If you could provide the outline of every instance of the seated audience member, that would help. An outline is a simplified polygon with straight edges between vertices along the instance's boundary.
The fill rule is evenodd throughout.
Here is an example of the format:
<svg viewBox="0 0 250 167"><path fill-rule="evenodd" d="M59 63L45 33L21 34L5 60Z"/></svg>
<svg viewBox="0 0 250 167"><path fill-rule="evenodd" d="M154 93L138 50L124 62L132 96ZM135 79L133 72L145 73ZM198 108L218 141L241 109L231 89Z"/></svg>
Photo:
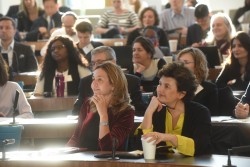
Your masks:
<svg viewBox="0 0 250 167"><path fill-rule="evenodd" d="M92 26L89 22L85 21L83 21L79 23L76 25L77 36L79 41L77 44L77 47L80 53L87 59L89 64L90 64L91 60L91 52L94 48L104 45L100 42L96 42L91 40L92 38L93 27Z"/></svg>
<svg viewBox="0 0 250 167"><path fill-rule="evenodd" d="M230 18L227 14L223 13L217 13L213 15L212 15L210 23L210 30L206 39L206 40L207 45L212 45L217 46L218 49L221 56L221 59L224 59L224 57L228 57L229 56L230 42L230 41L235 34L236 32L234 27Z"/></svg>
<svg viewBox="0 0 250 167"><path fill-rule="evenodd" d="M44 12L37 4L36 0L22 0L21 3L20 7L20 11L17 15L17 21L18 25L17 28L19 32L29 32L31 27L32 27L33 21L35 20L44 14Z"/></svg>
<svg viewBox="0 0 250 167"><path fill-rule="evenodd" d="M206 38L210 29L210 20L209 11L207 5L203 4L199 4L199 5L195 7L195 13L194 11L196 22L196 23L188 27L187 37L186 42L187 46L194 46L192 47L202 46L204 41Z"/></svg>
<svg viewBox="0 0 250 167"><path fill-rule="evenodd" d="M242 97L240 101L236 106L235 108L235 112L234 114L236 118L243 119L247 118L249 116L249 112L250 96L250 81L249 83L245 93Z"/></svg>
<svg viewBox="0 0 250 167"><path fill-rule="evenodd" d="M145 28L150 27L148 26L153 26L155 31L157 32L157 34L159 42L159 46L169 46L167 37L163 29L159 28L158 26L159 22L159 18L158 14L155 9L151 7L146 7L148 8L144 8L141 12L139 18L141 25L141 27L136 29L130 33L129 33L127 41L127 45L132 45L134 40L139 36L142 36L145 30Z"/></svg>
<svg viewBox="0 0 250 167"><path fill-rule="evenodd" d="M248 84L250 80L250 39L249 35L244 32L239 32L231 41L231 53L230 60L226 63L224 68L223 68L216 81L218 88L223 88L228 86L233 90L246 90Z"/></svg>
<svg viewBox="0 0 250 167"><path fill-rule="evenodd" d="M87 76L91 74L89 70L82 62L78 51L73 42L69 37L65 36L57 36L52 39L48 45L48 48L46 52L45 58L42 65L42 69L34 91L34 96L44 95L44 93L49 92L55 95L55 76L58 74L62 74L64 77L65 86L64 93L65 96L70 95L78 95L78 90L77 88L79 84L81 78Z"/></svg>
<svg viewBox="0 0 250 167"><path fill-rule="evenodd" d="M36 71L38 67L36 59L34 54L30 46L25 45L15 41L14 38L16 31L16 23L12 18L8 17L3 17L1 18L0 19L0 37L1 41L0 46L0 50L3 56L9 67L11 67L11 71L15 73L24 72L29 72Z"/></svg>
<svg viewBox="0 0 250 167"><path fill-rule="evenodd" d="M142 79L141 80L142 91L149 92L153 92L158 84L159 80L158 76L157 75L158 72L166 63L164 59L154 59L153 57L155 53L155 50L152 42L148 39L144 37L137 37L134 42L133 45L133 56L132 60L134 65L134 74Z"/></svg>
<svg viewBox="0 0 250 167"><path fill-rule="evenodd" d="M180 153L189 156L195 156L210 153L211 141L210 143L211 133L211 123L209 110L201 104L191 101L192 97L194 96L197 85L195 77L190 70L183 66L183 64L171 63L164 66L159 72L160 81L157 87L157 97L153 96L144 116L142 123L137 130L142 130L144 139L151 137L148 142L155 140L156 146L165 146L163 145L171 146L176 149Z"/></svg>
<svg viewBox="0 0 250 167"><path fill-rule="evenodd" d="M62 27L57 29L51 34L50 38L51 39L47 41L49 41L55 37L56 36L65 35L71 38L74 42L78 42L78 40L74 26L75 26L75 22L77 21L77 15L73 12L69 11L69 12L64 13L61 18L62 23ZM43 57L45 55L47 48L47 46L49 42L47 42L45 46L41 49L40 53Z"/></svg>
<svg viewBox="0 0 250 167"><path fill-rule="evenodd" d="M177 31L183 35L186 35L187 33L187 27L195 23L194 10L193 8L189 8L185 6L184 5L184 0L169 0L169 2L171 6L169 9L164 9L160 16L160 23L159 27L160 27L165 31L169 32L174 31L177 29L181 29Z"/></svg>
<svg viewBox="0 0 250 167"><path fill-rule="evenodd" d="M28 102L22 89L18 84L14 82L8 81L8 69L7 65L2 57L1 53L0 55L0 101L0 117L11 117L13 116L14 108L13 109L15 99L16 91L17 90L20 92L19 97L17 105L17 109L19 113L19 115L17 115L17 117L22 118L33 118L33 114L31 108L31 107Z"/></svg>
<svg viewBox="0 0 250 167"><path fill-rule="evenodd" d="M159 42L158 38L157 33L154 28L153 26L149 26L145 28L144 31L143 36L146 38L150 39L153 44L155 49L155 53L153 57L156 58L163 58L164 56L163 52L160 50L159 46Z"/></svg>
<svg viewBox="0 0 250 167"><path fill-rule="evenodd" d="M114 9L106 11L101 17L98 23L98 25L96 29L96 33L101 35L102 38L122 38L137 28L139 24L137 14L132 11L130 11L124 8L124 0L112 0L112 4L113 8Z"/></svg>
<svg viewBox="0 0 250 167"><path fill-rule="evenodd" d="M124 150L125 141L129 135L132 131L134 126L134 109L129 103L130 98L129 97L126 78L120 67L117 66L113 63L109 62L105 62L105 63L98 65L95 69L93 73L93 80L91 84L91 87L94 93L94 95L90 98L85 100L82 106L77 126L73 135L67 144L67 146L71 146L75 147L86 148L90 151L94 151L98 150L105 151L112 151L112 140L114 139L118 140L116 146L118 150Z"/></svg>
<svg viewBox="0 0 250 167"><path fill-rule="evenodd" d="M142 95L140 89L140 79L137 77L133 75L127 74L125 74L128 84L128 91L130 95L131 100L131 104L135 107L135 115L140 116L142 116L146 110L147 104L144 103L142 99ZM92 69L95 70L96 66L104 62L109 61L115 64L116 64L116 56L115 52L111 47L105 46L101 46L96 48L91 51L91 61ZM73 115L78 115L81 106L82 106L84 99L85 99L92 96L93 92L90 86L91 86L92 79L92 75L85 77L80 80L78 97L74 105Z"/></svg>
<svg viewBox="0 0 250 167"><path fill-rule="evenodd" d="M209 109L212 116L220 115L218 113L218 91L216 86L214 83L207 81L208 74L209 70L207 65L207 61L205 56L199 49L195 48L186 48L179 52L177 56L177 60L183 63L185 67L186 67L192 71L195 75L197 81L199 85L198 86L194 96L193 101L197 102L205 106Z"/></svg>
<svg viewBox="0 0 250 167"><path fill-rule="evenodd" d="M43 39L49 39L50 35L58 28L62 28L61 15L58 9L58 5L57 0L43 0L44 11L45 13L33 22L33 24L30 30L31 31L27 33L26 38L27 41L35 41Z"/></svg>
<svg viewBox="0 0 250 167"><path fill-rule="evenodd" d="M240 25L240 23L239 18L243 17L243 16L246 12L250 11L250 0L245 0L244 6L238 9L235 14L233 19L233 23L237 30L241 28Z"/></svg>

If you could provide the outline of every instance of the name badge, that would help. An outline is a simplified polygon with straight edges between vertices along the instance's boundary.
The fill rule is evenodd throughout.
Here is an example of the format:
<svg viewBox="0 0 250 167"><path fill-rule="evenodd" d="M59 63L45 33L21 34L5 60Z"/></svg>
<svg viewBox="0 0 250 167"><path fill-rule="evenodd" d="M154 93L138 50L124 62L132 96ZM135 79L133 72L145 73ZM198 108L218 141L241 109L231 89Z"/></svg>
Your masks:
<svg viewBox="0 0 250 167"><path fill-rule="evenodd" d="M119 19L119 23L126 23L128 21L125 19L121 19L120 21Z"/></svg>
<svg viewBox="0 0 250 167"><path fill-rule="evenodd" d="M71 82L72 80L72 76L70 75L66 75L65 78L65 82Z"/></svg>

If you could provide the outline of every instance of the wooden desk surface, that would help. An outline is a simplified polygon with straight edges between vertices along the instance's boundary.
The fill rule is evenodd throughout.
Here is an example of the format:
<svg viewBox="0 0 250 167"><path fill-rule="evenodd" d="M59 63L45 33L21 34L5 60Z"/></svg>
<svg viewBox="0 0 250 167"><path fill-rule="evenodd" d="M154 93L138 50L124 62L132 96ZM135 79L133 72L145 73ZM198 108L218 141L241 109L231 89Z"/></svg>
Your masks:
<svg viewBox="0 0 250 167"><path fill-rule="evenodd" d="M68 110L72 110L76 99L77 99L77 96L73 96L57 97L48 97L48 98L41 96L31 96L31 97L27 99L29 103L31 106L33 112L37 112L54 111L59 111L64 110L62 111Z"/></svg>
<svg viewBox="0 0 250 167"><path fill-rule="evenodd" d="M63 154L59 155L52 151L21 151L19 152L8 152L6 155L7 161L0 161L0 167L35 167L33 166L40 167L48 166L51 167L70 167L68 166L77 167L130 167L191 167L221 167L227 164L227 156L221 155L208 155L196 157L185 157L178 155L170 155L164 160L144 160L143 158L139 159L122 159L118 160L98 159L93 156L102 152L86 152L70 154ZM239 167L248 167L249 165L250 158L248 157L231 156L231 161L233 165L237 165Z"/></svg>
<svg viewBox="0 0 250 167"><path fill-rule="evenodd" d="M104 44L106 46L115 46L120 43L122 43L122 45L126 45L127 39L114 38L110 39L101 39L95 38L97 39L93 39L93 41L100 42Z"/></svg>
<svg viewBox="0 0 250 167"><path fill-rule="evenodd" d="M40 73L41 72L26 72L24 73L20 73L14 76L14 81L23 81L24 83L24 85L36 85L37 79Z"/></svg>

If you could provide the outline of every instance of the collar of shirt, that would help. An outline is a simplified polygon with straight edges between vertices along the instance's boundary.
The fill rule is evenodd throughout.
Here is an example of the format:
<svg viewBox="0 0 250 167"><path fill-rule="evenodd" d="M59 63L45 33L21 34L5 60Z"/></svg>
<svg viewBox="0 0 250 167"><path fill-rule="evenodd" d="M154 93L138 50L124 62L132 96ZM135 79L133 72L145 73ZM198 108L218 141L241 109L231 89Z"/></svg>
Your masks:
<svg viewBox="0 0 250 167"><path fill-rule="evenodd" d="M180 14L177 14L174 12L175 11L171 9L171 16L172 18L177 15L181 15L184 16L184 8L183 6Z"/></svg>
<svg viewBox="0 0 250 167"><path fill-rule="evenodd" d="M14 41L13 39L10 45L9 45L7 50L4 49L2 45L2 42L0 42L0 49L2 53L7 53L13 50L14 50Z"/></svg>

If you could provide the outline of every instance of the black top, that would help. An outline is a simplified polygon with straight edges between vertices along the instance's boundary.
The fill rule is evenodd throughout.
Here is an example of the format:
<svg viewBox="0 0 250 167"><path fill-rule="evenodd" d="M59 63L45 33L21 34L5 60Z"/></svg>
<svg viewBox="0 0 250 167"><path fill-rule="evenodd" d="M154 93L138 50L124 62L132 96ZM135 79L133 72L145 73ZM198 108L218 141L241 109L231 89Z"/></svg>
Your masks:
<svg viewBox="0 0 250 167"><path fill-rule="evenodd" d="M25 11L22 11L17 14L18 24L17 29L21 32L26 31L24 32L29 32L33 24L33 21L29 19L29 17L23 12ZM44 13L44 11L40 9L39 9L38 13L38 17L41 17Z"/></svg>
<svg viewBox="0 0 250 167"><path fill-rule="evenodd" d="M10 17L14 19L18 18L17 17L17 13L19 12L19 5L13 5L11 6L10 6L7 12L6 16Z"/></svg>
<svg viewBox="0 0 250 167"><path fill-rule="evenodd" d="M245 12L249 11L250 10L250 6L245 6L241 8L240 8L236 11L235 15L232 21L233 21L233 23L237 30L239 28L240 24L241 23L237 20L246 13Z"/></svg>
<svg viewBox="0 0 250 167"><path fill-rule="evenodd" d="M197 43L202 42L202 39L205 39L207 36L207 32L208 34L209 29L208 29L204 31L202 29L200 25L196 23L188 27L187 37L186 40L186 44L187 46L191 46L193 43Z"/></svg>
<svg viewBox="0 0 250 167"><path fill-rule="evenodd" d="M38 39L42 39L41 36L40 32L39 31L39 27L46 27L46 28L48 27L48 23L45 15L43 15L34 21L32 26L30 30L31 31L27 33L26 40L29 41L37 41ZM61 28L62 26L61 18L61 14L58 12L56 12L52 17L52 19L54 23L54 29L55 27L57 28Z"/></svg>
<svg viewBox="0 0 250 167"><path fill-rule="evenodd" d="M217 87L214 83L207 81L203 81L201 84L201 86L204 88L201 91L196 94L193 100L194 101L199 103L207 107L210 111L211 116L217 116L219 115L218 110L218 92Z"/></svg>
<svg viewBox="0 0 250 167"><path fill-rule="evenodd" d="M129 74L125 74L128 84L128 91L130 95L131 100L131 104L134 105L135 109L136 110L135 115L139 116L143 116L145 111L147 107L147 104L144 103L142 99L142 95L140 89L140 79L137 77ZM85 99L92 96L93 94L93 92L91 88L92 78L92 74L81 79L79 85L79 91L78 98L75 103L74 106L74 108L72 112L73 115L78 115L79 112L84 100Z"/></svg>
<svg viewBox="0 0 250 167"><path fill-rule="evenodd" d="M221 72L216 80L216 84L218 87L219 88L223 88L227 86L228 86L233 90L246 90L247 87L250 80L250 76L244 76L242 80L242 78L240 73L237 69L233 69L228 63ZM234 80L235 78L235 83L232 85L228 85L227 83L232 80Z"/></svg>
<svg viewBox="0 0 250 167"><path fill-rule="evenodd" d="M181 135L193 139L195 144L195 156L203 154L207 154L210 153L211 149L211 140L210 142L211 134L211 122L210 113L208 109L202 105L198 103L194 102L185 102L185 110L183 126ZM163 109L159 112L154 112L153 117L153 131L164 133L166 132L165 128L166 128L165 122L166 116L166 109L164 106ZM166 145L166 142L161 142L160 145Z"/></svg>
<svg viewBox="0 0 250 167"><path fill-rule="evenodd" d="M159 28L160 27L155 27L155 29L156 29L159 40L159 46L169 46L168 39L163 29ZM128 45L132 45L134 40L138 37L141 36L142 36L142 31L143 33L144 28L139 28L133 31L128 35L127 44Z"/></svg>

